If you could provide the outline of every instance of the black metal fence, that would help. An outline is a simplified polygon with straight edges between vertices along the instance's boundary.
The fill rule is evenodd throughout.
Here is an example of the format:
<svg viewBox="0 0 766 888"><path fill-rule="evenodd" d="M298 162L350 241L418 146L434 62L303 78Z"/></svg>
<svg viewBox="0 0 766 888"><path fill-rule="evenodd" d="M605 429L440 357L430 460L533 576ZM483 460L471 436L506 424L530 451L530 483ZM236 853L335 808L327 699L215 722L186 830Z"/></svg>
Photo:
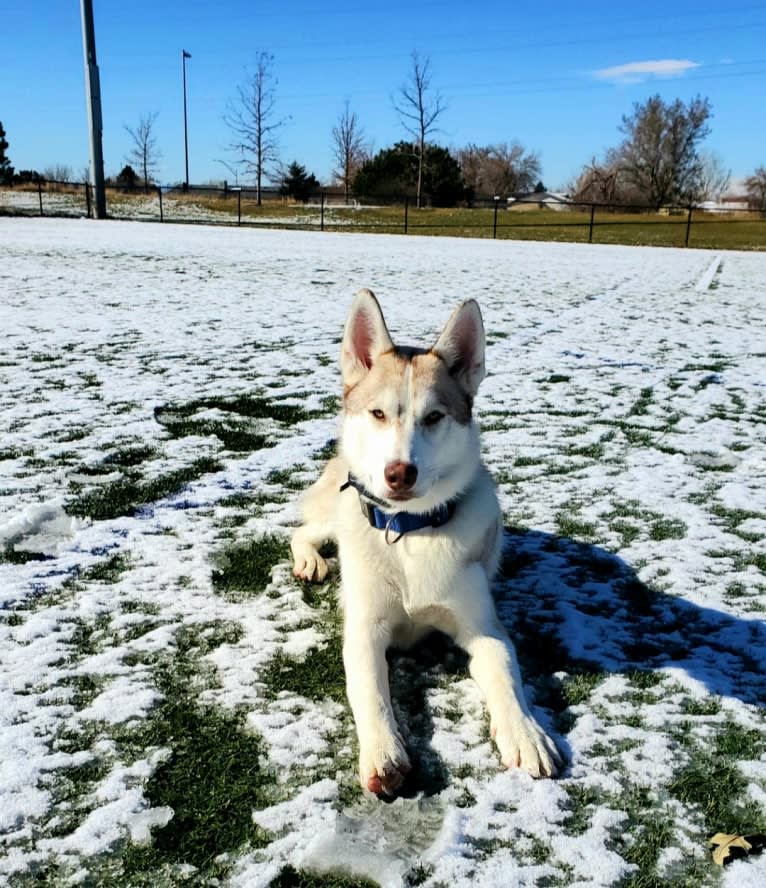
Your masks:
<svg viewBox="0 0 766 888"><path fill-rule="evenodd" d="M452 209L425 207L417 210L414 198L397 195L347 201L335 190L322 190L300 205L288 201L272 189L262 191L260 203L255 188L223 186L125 187L107 186L107 212L112 219L333 231L377 231L407 234L452 234L457 236L679 246L726 247L753 249L766 249L766 212L739 208L721 211L707 207L691 206L654 207L566 201L555 203L530 199L512 202L492 197L477 197L468 205ZM0 187L0 215L91 217L94 203L90 184L42 180L22 185Z"/></svg>

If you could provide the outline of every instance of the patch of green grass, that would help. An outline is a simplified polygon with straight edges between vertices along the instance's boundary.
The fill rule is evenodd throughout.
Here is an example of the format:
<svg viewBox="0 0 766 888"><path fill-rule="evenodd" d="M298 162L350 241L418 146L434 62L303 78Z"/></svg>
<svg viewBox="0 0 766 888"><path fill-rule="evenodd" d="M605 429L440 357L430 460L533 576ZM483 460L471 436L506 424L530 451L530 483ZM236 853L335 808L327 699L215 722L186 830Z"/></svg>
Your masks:
<svg viewBox="0 0 766 888"><path fill-rule="evenodd" d="M107 455L103 460L103 464L110 467L134 467L142 464L152 459L157 456L158 452L155 447L139 445L138 446L126 447L113 452Z"/></svg>
<svg viewBox="0 0 766 888"><path fill-rule="evenodd" d="M318 701L328 698L340 703L346 701L346 689L341 636L338 632L327 637L324 646L311 649L303 659L288 657L279 650L259 676L266 688L268 695L274 699L280 691L288 691Z"/></svg>
<svg viewBox="0 0 766 888"><path fill-rule="evenodd" d="M641 390L639 397L635 403L632 406L628 414L630 416L641 416L645 415L649 412L649 408L653 399L653 390L650 386Z"/></svg>
<svg viewBox="0 0 766 888"><path fill-rule="evenodd" d="M329 439L324 445L312 454L314 459L324 462L329 460L337 455L338 439Z"/></svg>
<svg viewBox="0 0 766 888"><path fill-rule="evenodd" d="M595 535L596 529L593 523L581 520L573 515L560 512L555 517L558 533L562 536L577 539L592 539Z"/></svg>
<svg viewBox="0 0 766 888"><path fill-rule="evenodd" d="M626 439L632 446L651 447L654 442L654 434L650 431L628 425L627 423L621 423L620 427Z"/></svg>
<svg viewBox="0 0 766 888"><path fill-rule="evenodd" d="M578 783L571 783L561 785L568 797L567 811L569 812L561 825L569 835L581 835L586 832L590 825L592 816L596 806L604 802L604 794L594 788Z"/></svg>
<svg viewBox="0 0 766 888"><path fill-rule="evenodd" d="M23 550L16 550L11 546L7 546L0 551L0 563L5 563L19 565L35 562L49 560L53 557L42 553Z"/></svg>
<svg viewBox="0 0 766 888"><path fill-rule="evenodd" d="M589 698L592 692L604 679L604 673L600 672L583 672L581 673L568 676L563 680L562 689L563 696L567 705L577 705L586 702Z"/></svg>
<svg viewBox="0 0 766 888"><path fill-rule="evenodd" d="M216 460L209 458L201 458L185 468L170 472L148 481L135 480L124 478L80 495L67 504L66 511L71 515L89 517L95 520L107 520L119 517L135 515L141 507L179 492L188 484L206 474L219 471L222 467Z"/></svg>
<svg viewBox="0 0 766 888"><path fill-rule="evenodd" d="M222 550L214 559L215 567L212 574L213 586L216 592L230 600L242 600L261 593L271 581L271 571L278 563L288 560L290 556L288 543L285 538L274 535L267 535L250 541L231 545Z"/></svg>
<svg viewBox="0 0 766 888"><path fill-rule="evenodd" d="M688 698L683 701L681 707L683 712L688 715L703 716L713 716L718 714L721 710L721 704L718 698L713 697L699 700Z"/></svg>
<svg viewBox="0 0 766 888"><path fill-rule="evenodd" d="M114 880L115 885L149 884L168 868L188 863L197 868L194 884L213 884L208 880L220 877L227 867L216 858L246 846L255 847L269 840L252 823L252 812L269 804L268 790L275 777L264 768L264 748L261 738L244 727L245 714L200 706L197 702L200 678L205 682L205 674L200 672L200 657L224 643L234 643L241 638L241 628L235 624L218 621L179 629L174 652L163 659L154 672L163 700L140 729L126 732L117 739L123 753L138 752L150 747L171 748L171 756L155 770L143 791L151 807L170 806L174 816L164 827L154 830L150 846L129 845L118 855L119 877Z"/></svg>
<svg viewBox="0 0 766 888"><path fill-rule="evenodd" d="M32 449L24 449L12 447L13 448L8 448L0 449L0 462L7 460L13 460L31 457L34 452Z"/></svg>
<svg viewBox="0 0 766 888"><path fill-rule="evenodd" d="M604 457L605 448L602 442L594 442L594 443L577 447L571 447L567 449L566 456L578 456L585 457L596 460L600 460Z"/></svg>
<svg viewBox="0 0 766 888"><path fill-rule="evenodd" d="M621 547L626 548L640 536L641 531L639 527L625 520L619 519L610 523L610 529L621 535Z"/></svg>
<svg viewBox="0 0 766 888"><path fill-rule="evenodd" d="M656 521L653 521L649 529L649 539L659 542L662 540L680 540L685 537L687 528L683 521L673 518L661 518Z"/></svg>
<svg viewBox="0 0 766 888"><path fill-rule="evenodd" d="M747 541L752 542L759 540L761 535L756 535L740 532L738 528L740 524L747 520L754 519L763 519L764 515L758 512L740 509L730 509L719 503L711 506L710 511L715 517L719 519L727 531L741 537Z"/></svg>
<svg viewBox="0 0 766 888"><path fill-rule="evenodd" d="M745 585L740 582L734 582L729 584L724 592L724 597L731 599L735 599L747 597L748 591Z"/></svg>
<svg viewBox="0 0 766 888"><path fill-rule="evenodd" d="M256 395L242 395L229 398L218 397L198 399L178 404L169 404L155 408L154 417L174 438L185 437L193 435L218 437L225 449L238 452L249 452L273 446L275 442L267 432L252 424L260 420L271 420L282 426L290 426L302 421L324 415L325 410L309 411L298 405L276 399L270 400ZM195 418L196 413L213 409L225 415L222 419Z"/></svg>
<svg viewBox="0 0 766 888"><path fill-rule="evenodd" d="M296 491L303 489L307 483L293 476L297 473L305 470L305 466L301 464L296 464L287 469L281 470L273 470L267 475L265 480L269 483L279 485L289 490Z"/></svg>
<svg viewBox="0 0 766 888"><path fill-rule="evenodd" d="M627 676L634 687L644 690L655 688L664 681L664 677L662 673L645 670L633 670L628 673Z"/></svg>
<svg viewBox="0 0 766 888"><path fill-rule="evenodd" d="M130 560L128 555L124 553L116 553L107 559L88 568L80 574L79 578L84 581L95 581L107 583L116 583L120 578L128 569L130 565Z"/></svg>
<svg viewBox="0 0 766 888"><path fill-rule="evenodd" d="M685 804L697 806L702 813L707 831L738 834L766 831L766 813L746 793L748 781L737 767L737 761L757 760L766 745L766 739L761 732L747 728L730 721L715 736L712 745L693 748L689 762L676 773L668 788L671 795Z"/></svg>
<svg viewBox="0 0 766 888"><path fill-rule="evenodd" d="M329 873L313 874L306 870L298 870L290 866L286 866L270 884L270 888L377 888L378 884L371 879L339 873Z"/></svg>
<svg viewBox="0 0 766 888"><path fill-rule="evenodd" d="M111 622L111 618L108 613L101 613L94 620L88 621L81 618L73 618L71 622L74 628L70 636L69 642L74 652L74 656L78 659L98 653L102 645L107 638L106 634Z"/></svg>
<svg viewBox="0 0 766 888"><path fill-rule="evenodd" d="M745 567L750 566L754 566L762 573L766 574L766 553L748 553L737 560Z"/></svg>

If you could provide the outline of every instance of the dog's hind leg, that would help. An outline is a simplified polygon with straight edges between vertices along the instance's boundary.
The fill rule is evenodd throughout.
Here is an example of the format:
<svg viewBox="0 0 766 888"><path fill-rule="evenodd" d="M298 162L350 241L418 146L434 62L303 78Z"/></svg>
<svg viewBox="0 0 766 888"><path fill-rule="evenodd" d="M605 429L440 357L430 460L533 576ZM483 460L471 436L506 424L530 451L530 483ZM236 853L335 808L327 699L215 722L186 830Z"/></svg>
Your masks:
<svg viewBox="0 0 766 888"><path fill-rule="evenodd" d="M303 498L301 511L304 522L294 533L291 539L291 549L293 557L293 573L296 577L310 581L323 582L328 572L328 564L318 551L323 543L335 539L334 524L335 500L341 483L344 479L343 466L340 460L334 459L328 463L319 479L309 489Z"/></svg>

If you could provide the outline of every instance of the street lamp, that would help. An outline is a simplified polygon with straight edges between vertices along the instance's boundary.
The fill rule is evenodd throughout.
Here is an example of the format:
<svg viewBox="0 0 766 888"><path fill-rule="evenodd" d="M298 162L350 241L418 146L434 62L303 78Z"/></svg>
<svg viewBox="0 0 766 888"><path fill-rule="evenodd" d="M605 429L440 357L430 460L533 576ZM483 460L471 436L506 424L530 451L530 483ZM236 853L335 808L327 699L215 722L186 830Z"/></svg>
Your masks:
<svg viewBox="0 0 766 888"><path fill-rule="evenodd" d="M184 191L188 191L189 187L189 172L188 149L187 105L186 84L186 59L191 58L191 54L184 49L182 53L183 83L184 126L185 160L185 178Z"/></svg>

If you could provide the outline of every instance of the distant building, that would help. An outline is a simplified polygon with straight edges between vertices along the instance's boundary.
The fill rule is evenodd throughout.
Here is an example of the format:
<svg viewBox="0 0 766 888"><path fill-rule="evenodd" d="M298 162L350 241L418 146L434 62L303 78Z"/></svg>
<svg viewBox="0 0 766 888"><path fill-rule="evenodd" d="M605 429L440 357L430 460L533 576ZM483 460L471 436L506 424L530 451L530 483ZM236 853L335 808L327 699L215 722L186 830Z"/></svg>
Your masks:
<svg viewBox="0 0 766 888"><path fill-rule="evenodd" d="M507 201L509 209L517 208L520 209L532 209L532 208L557 210L558 211L570 209L572 203L570 197L562 193L544 191L540 192L535 192L515 193L508 197Z"/></svg>
<svg viewBox="0 0 766 888"><path fill-rule="evenodd" d="M698 208L711 213L726 213L752 209L747 195L735 194L726 194L721 196L718 200L710 200L699 203Z"/></svg>

